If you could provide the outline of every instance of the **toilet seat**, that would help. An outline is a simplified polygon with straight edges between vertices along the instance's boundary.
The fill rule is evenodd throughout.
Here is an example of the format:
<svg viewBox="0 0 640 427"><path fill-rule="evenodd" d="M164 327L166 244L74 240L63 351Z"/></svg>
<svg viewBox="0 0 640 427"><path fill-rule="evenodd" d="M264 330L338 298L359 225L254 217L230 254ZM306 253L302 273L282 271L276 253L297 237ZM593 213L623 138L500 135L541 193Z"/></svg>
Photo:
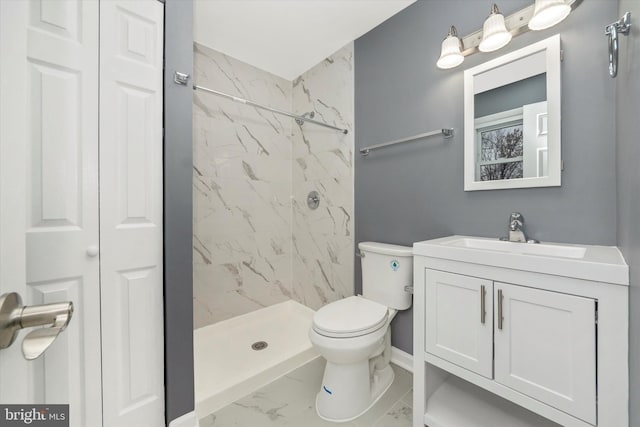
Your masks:
<svg viewBox="0 0 640 427"><path fill-rule="evenodd" d="M378 303L364 298L360 296L352 296L341 300L336 301L324 306L317 311L313 318L313 328L318 334L329 337L340 338L345 338L361 336L371 333L386 325L388 318L388 308Z"/></svg>

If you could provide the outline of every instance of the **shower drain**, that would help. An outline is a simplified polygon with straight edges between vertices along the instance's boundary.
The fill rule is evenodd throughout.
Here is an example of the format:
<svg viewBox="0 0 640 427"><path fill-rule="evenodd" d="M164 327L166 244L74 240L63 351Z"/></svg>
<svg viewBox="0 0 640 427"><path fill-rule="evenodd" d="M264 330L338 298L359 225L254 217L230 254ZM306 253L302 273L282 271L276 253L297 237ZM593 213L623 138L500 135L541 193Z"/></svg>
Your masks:
<svg viewBox="0 0 640 427"><path fill-rule="evenodd" d="M261 350L265 349L268 345L269 344L265 341L257 341L251 345L251 348L254 350Z"/></svg>

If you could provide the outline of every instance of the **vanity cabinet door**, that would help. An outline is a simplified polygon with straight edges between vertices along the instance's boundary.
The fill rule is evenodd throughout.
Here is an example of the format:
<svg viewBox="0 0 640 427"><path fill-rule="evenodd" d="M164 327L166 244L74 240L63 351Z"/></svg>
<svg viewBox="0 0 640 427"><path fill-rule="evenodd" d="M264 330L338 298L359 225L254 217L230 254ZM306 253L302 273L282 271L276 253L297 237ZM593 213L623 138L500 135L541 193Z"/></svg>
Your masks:
<svg viewBox="0 0 640 427"><path fill-rule="evenodd" d="M596 334L595 315L596 301L591 299L525 287L494 282L495 310L495 381L575 416L591 424L596 424Z"/></svg>
<svg viewBox="0 0 640 427"><path fill-rule="evenodd" d="M492 343L493 325L492 302L493 283L487 280L461 275L426 269L426 290L425 294L426 322L425 351L491 379L493 372L492 361L493 355Z"/></svg>

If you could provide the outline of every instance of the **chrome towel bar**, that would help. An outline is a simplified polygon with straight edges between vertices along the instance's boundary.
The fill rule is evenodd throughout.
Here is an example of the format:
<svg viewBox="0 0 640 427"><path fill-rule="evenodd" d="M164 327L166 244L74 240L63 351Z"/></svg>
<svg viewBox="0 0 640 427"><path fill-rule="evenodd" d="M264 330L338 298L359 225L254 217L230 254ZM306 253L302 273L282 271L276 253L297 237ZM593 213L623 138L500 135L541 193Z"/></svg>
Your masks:
<svg viewBox="0 0 640 427"><path fill-rule="evenodd" d="M427 137L438 135L443 135L445 139L451 139L454 135L454 128L444 128L442 129L433 131L419 134L404 138L370 146L363 148L359 150L362 156L366 156L373 150L388 146L411 141Z"/></svg>

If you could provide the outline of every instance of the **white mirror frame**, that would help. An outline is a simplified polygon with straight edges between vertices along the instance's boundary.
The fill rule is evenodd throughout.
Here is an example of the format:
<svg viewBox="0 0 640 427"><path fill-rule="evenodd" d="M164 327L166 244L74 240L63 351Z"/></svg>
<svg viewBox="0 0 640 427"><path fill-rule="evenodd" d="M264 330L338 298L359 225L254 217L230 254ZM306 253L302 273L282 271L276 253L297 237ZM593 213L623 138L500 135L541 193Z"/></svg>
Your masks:
<svg viewBox="0 0 640 427"><path fill-rule="evenodd" d="M464 71L464 190L469 191L537 187L561 186L561 73L560 36L556 35L549 38ZM475 158L476 136L474 106L474 94L500 87L541 73L546 71L547 101L548 115L547 119L548 133L547 143L548 169L548 176L488 181L476 181ZM545 61L534 61L544 55ZM518 65L510 65L517 61ZM546 67L543 71L542 66Z"/></svg>

